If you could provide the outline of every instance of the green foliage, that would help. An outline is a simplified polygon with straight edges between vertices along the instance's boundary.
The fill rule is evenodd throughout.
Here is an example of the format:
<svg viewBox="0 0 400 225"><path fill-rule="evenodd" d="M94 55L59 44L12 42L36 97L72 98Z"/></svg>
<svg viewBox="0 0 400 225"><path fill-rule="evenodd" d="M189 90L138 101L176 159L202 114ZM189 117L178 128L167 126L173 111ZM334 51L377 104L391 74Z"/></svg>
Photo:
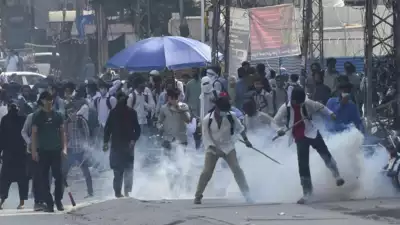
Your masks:
<svg viewBox="0 0 400 225"><path fill-rule="evenodd" d="M150 1L150 23L151 29L153 36L168 35L168 22L170 18L171 20L172 13L176 13L179 12L179 0L147 0ZM128 21L133 24L135 24L136 15L137 7L137 0L92 0L92 4L103 4L105 11L107 16L115 16L119 14L122 20ZM200 16L200 4L192 0L184 0L184 4L185 16ZM148 17L142 17L140 23L143 27L147 27ZM141 15L145 15L146 10L147 10L145 5L143 5L140 10L141 10Z"/></svg>

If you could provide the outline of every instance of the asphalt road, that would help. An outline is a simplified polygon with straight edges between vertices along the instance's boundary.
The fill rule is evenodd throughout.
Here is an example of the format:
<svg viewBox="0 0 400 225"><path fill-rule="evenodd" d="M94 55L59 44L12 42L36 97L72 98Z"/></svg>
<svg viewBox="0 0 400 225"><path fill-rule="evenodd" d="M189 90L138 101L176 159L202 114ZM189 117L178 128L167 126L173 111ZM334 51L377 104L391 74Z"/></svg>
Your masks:
<svg viewBox="0 0 400 225"><path fill-rule="evenodd" d="M315 203L304 206L293 204L245 204L242 199L231 200L225 199L205 199L202 205L194 205L191 200L177 200L143 201L132 198L127 198L115 200L110 194L110 179L105 179L101 177L94 178L95 197L85 199L86 193L86 185L83 179L70 183L73 194L78 205L73 209L66 194L63 199L67 211L50 214L32 211L33 201L29 200L26 204L26 210L15 210L18 203L18 193L15 183L10 192L10 199L6 202L4 210L0 211L0 225L19 225L23 224L36 225L117 225L208 225L289 225L293 224L300 225L304 224L311 225L341 225L358 223L365 225L400 224L400 199L385 199L363 200Z"/></svg>
<svg viewBox="0 0 400 225"><path fill-rule="evenodd" d="M131 198L124 199L112 200L90 204L63 213L45 214L38 214L21 212L11 215L4 215L0 217L1 224L16 225L27 223L34 225L51 225L55 224L64 225L168 225L273 225L305 225L335 225L358 224L369 225L400 224L400 199L384 199L321 203L317 203L304 206L293 204L246 204L238 200L214 199L206 199L202 205L193 205L191 200L157 201L142 201Z"/></svg>

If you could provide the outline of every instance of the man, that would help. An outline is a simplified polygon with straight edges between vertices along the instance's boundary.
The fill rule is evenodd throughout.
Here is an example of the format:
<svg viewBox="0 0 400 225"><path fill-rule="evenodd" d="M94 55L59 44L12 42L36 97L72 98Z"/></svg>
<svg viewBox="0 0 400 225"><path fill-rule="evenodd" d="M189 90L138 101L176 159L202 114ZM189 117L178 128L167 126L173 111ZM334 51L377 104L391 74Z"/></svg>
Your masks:
<svg viewBox="0 0 400 225"><path fill-rule="evenodd" d="M289 79L287 85L287 97L288 97L287 101L290 101L291 97L292 90L297 87L301 87L299 83L299 75L297 74L291 74L289 77Z"/></svg>
<svg viewBox="0 0 400 225"><path fill-rule="evenodd" d="M29 166L29 176L31 177L32 181L32 189L34 200L34 211L41 211L45 209L45 202L42 195L41 186L42 179L41 178L41 172L37 162L33 160L28 160L30 161ZM26 118L24 125L22 129L21 134L27 146L27 151L30 157L31 158L32 158L31 153L31 144L32 122L32 118L34 114L35 113L30 113ZM42 107L39 104L38 107ZM41 109L36 109L39 110Z"/></svg>
<svg viewBox="0 0 400 225"><path fill-rule="evenodd" d="M351 96L352 84L350 83L343 83L338 86L340 93L340 97L334 97L329 99L326 106L336 115L336 120L329 126L329 130L335 132L340 132L348 128L349 124L354 124L359 130L363 132L364 130L363 124L360 115L359 111L356 104L351 100Z"/></svg>
<svg viewBox="0 0 400 225"><path fill-rule="evenodd" d="M268 103L272 101L268 101L268 100L270 96L268 92L264 89L264 86L262 78L256 78L254 82L254 86L255 90L253 97L254 101L255 102L257 111L260 111L266 113L273 114L274 108L273 110L273 105L270 106Z"/></svg>
<svg viewBox="0 0 400 225"><path fill-rule="evenodd" d="M99 89L100 97L98 97L94 100L94 104L96 111L97 109L98 117L98 121L101 128L104 128L110 112L112 109L116 107L117 101L115 97L111 96L108 92L108 85L104 82L100 82L99 85Z"/></svg>
<svg viewBox="0 0 400 225"><path fill-rule="evenodd" d="M20 59L15 50L10 50L9 55L7 56L5 65L6 67L6 72L15 72L19 71L18 68L20 63Z"/></svg>
<svg viewBox="0 0 400 225"><path fill-rule="evenodd" d="M207 113L214 107L214 103L213 101L215 98L216 93L217 95L217 91L213 89L212 80L209 76L204 76L201 80L201 93L199 97L200 101L200 119L204 118Z"/></svg>
<svg viewBox="0 0 400 225"><path fill-rule="evenodd" d="M14 103L9 103L8 108L8 112L2 119L0 125L0 141L1 145L0 152L3 162L0 174L0 210L3 209L3 205L8 197L10 187L13 182L17 182L18 184L20 202L17 209L23 209L25 201L28 199L29 181L27 174L27 163L26 156L27 158L26 146L21 135L21 130L25 120L25 116L19 115L17 105Z"/></svg>
<svg viewBox="0 0 400 225"><path fill-rule="evenodd" d="M68 142L68 160L64 164L63 173L64 171L64 177L67 177L69 172L70 168L77 163L82 171L83 175L84 175L87 187L87 194L86 198L93 196L93 187L91 174L89 168L89 163L85 157L85 151L89 144L89 140L90 136L89 127L86 120L83 116L78 114L78 113L82 106L79 99L72 101L67 108L67 118L65 122L66 133Z"/></svg>
<svg viewBox="0 0 400 225"><path fill-rule="evenodd" d="M158 128L162 133L164 139L163 146L166 151L166 155L170 156L171 146L171 142L177 141L181 144L187 145L186 124L190 122L190 114L188 105L179 101L179 91L176 87L175 89L167 89L167 103L161 107L158 119Z"/></svg>
<svg viewBox="0 0 400 225"><path fill-rule="evenodd" d="M325 70L324 77L324 84L330 88L331 92L336 92L337 88L337 79L339 75L338 71L336 69L336 62L337 62L335 58L328 58L326 61L327 65L327 69Z"/></svg>
<svg viewBox="0 0 400 225"><path fill-rule="evenodd" d="M315 74L320 72L321 70L321 65L318 63L312 63L310 66L311 74L308 75L305 82L305 89L307 94L309 94L314 93L315 85L314 76ZM287 101L290 101L290 97L289 100Z"/></svg>
<svg viewBox="0 0 400 225"><path fill-rule="evenodd" d="M287 95L287 91L285 88L285 84L288 79L288 76L280 75L279 75L275 77L276 83L276 88L271 90L269 100L271 100L271 102L268 102L272 110L273 108L273 114L270 116L274 116L277 112L280 107L287 102L288 97Z"/></svg>
<svg viewBox="0 0 400 225"><path fill-rule="evenodd" d="M224 159L227 162L233 173L236 181L242 193L248 202L252 202L249 193L249 188L245 176L238 162L235 147L236 136L240 134L245 142L247 147L252 147L244 132L244 127L234 113L230 111L231 107L227 93L222 92L216 100L215 105L215 109L204 117L202 124L203 144L206 151L205 161L203 170L200 176L195 196L194 204L200 204L203 197L203 193L212 176L217 162L220 157Z"/></svg>
<svg viewBox="0 0 400 225"><path fill-rule="evenodd" d="M32 102L30 102L31 97L30 96L32 91L29 85L23 85L21 89L21 93L18 97L18 100L19 114L23 116L27 116L29 114L33 112L33 106Z"/></svg>
<svg viewBox="0 0 400 225"><path fill-rule="evenodd" d="M244 120L243 124L244 124L246 128L246 132L261 129L265 129L266 125L270 125L273 120L273 118L266 113L257 110L256 102L254 100L250 99L244 103L243 108L244 116Z"/></svg>
<svg viewBox="0 0 400 225"><path fill-rule="evenodd" d="M199 97L201 93L201 87L200 72L198 68L194 68L192 74L192 79L186 84L185 93L185 101L189 106L192 113L194 115L197 117L201 116L200 115L200 101Z"/></svg>
<svg viewBox="0 0 400 225"><path fill-rule="evenodd" d="M328 100L331 96L331 90L328 86L324 84L324 73L325 72L321 71L318 73L314 74L315 88L313 93L310 93L310 98L315 101L322 103L324 105L326 104Z"/></svg>
<svg viewBox="0 0 400 225"><path fill-rule="evenodd" d="M307 99L305 91L301 88L298 87L293 89L291 97L291 101L287 104L280 107L274 118L274 123L279 126L284 126L287 128L283 128L278 131L278 135L282 136L286 133L286 129L291 128L290 133L291 138L294 139L297 147L298 163L300 179L303 190L303 197L296 203L301 204L306 204L313 191L309 165L309 149L311 145L318 152L328 168L330 169L336 181L337 186L341 186L344 184L344 180L340 176L336 163L329 151L320 133L314 124L312 123L311 116L319 111L335 120L335 114L320 103Z"/></svg>
<svg viewBox="0 0 400 225"><path fill-rule="evenodd" d="M344 66L345 72L345 76L347 76L347 79L350 84L352 84L351 97L352 97L354 102L357 106L359 109L361 115L362 113L362 109L361 104L364 97L361 93L360 89L361 87L361 78L356 72L356 67L350 62L345 62Z"/></svg>
<svg viewBox="0 0 400 225"><path fill-rule="evenodd" d="M110 165L114 172L113 186L116 198L125 197L122 194L122 183L124 183L124 195L129 198L129 194L132 190L133 180L134 156L134 148L136 141L140 138L141 130L138 120L137 114L135 110L127 106L127 97L122 92L117 95L118 101L116 107L112 109L105 125L104 131L103 150L104 152L108 151L110 138L111 140Z"/></svg>
<svg viewBox="0 0 400 225"><path fill-rule="evenodd" d="M52 95L53 99L52 104L53 102L52 108L53 106L53 110L58 112L64 117L66 112L65 111L65 106L64 101L59 95L59 86L56 84L50 84L48 88L48 92Z"/></svg>
<svg viewBox="0 0 400 225"><path fill-rule="evenodd" d="M62 202L63 195L64 181L62 173L62 159L67 156L67 146L63 117L59 112L53 110L53 101L54 99L50 92L45 91L40 94L38 102L42 107L36 112L35 112L32 118L32 159L37 162L38 162L42 177L42 185L43 196L47 205L45 212L54 212L54 203L59 211L63 211L64 209ZM49 178L50 168L55 181L54 201L50 189Z"/></svg>
<svg viewBox="0 0 400 225"><path fill-rule="evenodd" d="M144 133L148 133L147 125L151 125L149 120L152 116L152 113L155 106L154 100L152 96L151 90L147 87L143 78L140 77L135 79L135 86L131 93L129 95L127 102L127 106L134 109L136 111L139 123L141 127L141 131Z"/></svg>

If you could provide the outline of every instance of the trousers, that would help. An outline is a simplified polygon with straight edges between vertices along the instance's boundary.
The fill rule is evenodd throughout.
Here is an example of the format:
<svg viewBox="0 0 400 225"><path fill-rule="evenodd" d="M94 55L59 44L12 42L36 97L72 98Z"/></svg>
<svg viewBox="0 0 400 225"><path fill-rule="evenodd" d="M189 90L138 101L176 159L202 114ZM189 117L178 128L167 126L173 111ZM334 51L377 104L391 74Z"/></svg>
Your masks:
<svg viewBox="0 0 400 225"><path fill-rule="evenodd" d="M237 158L236 150L233 150L227 154L226 154L219 150L215 153L207 150L205 158L204 167L199 179L195 196L197 198L203 198L203 193L206 187L212 176L217 162L219 158L223 158L227 163L232 172L241 192L245 197L249 193L249 189L244 173L239 164Z"/></svg>
<svg viewBox="0 0 400 225"><path fill-rule="evenodd" d="M340 176L337 166L336 162L329 151L319 131L315 139L313 139L306 137L299 140L296 140L298 161L298 166L301 184L303 188L303 192L306 196L306 194L311 194L313 189L312 184L309 163L309 158L310 146L312 146L318 153L323 160L328 169L332 172L333 176L336 178Z"/></svg>
<svg viewBox="0 0 400 225"><path fill-rule="evenodd" d="M0 176L0 196L1 200L4 200L8 198L9 191L10 187L13 182L13 180L5 176L1 175ZM20 200L26 200L28 199L29 185L29 181L28 177L24 178L20 178L16 181L18 185L19 195Z"/></svg>
<svg viewBox="0 0 400 225"><path fill-rule="evenodd" d="M63 197L64 187L64 181L62 169L62 152L58 150L59 151L55 150L51 151L47 151L39 152L39 166L42 178L42 183L41 181L42 189L42 195L48 207L52 207L55 201L57 202L61 201ZM54 196L54 200L51 193L49 179L50 169L54 179L55 187Z"/></svg>
<svg viewBox="0 0 400 225"><path fill-rule="evenodd" d="M63 176L66 178L72 166L77 162L85 178L87 189L88 194L91 195L93 194L93 184L91 174L89 169L89 165L88 161L84 158L84 152L77 152L79 153L74 153L68 154L68 160L64 163L63 170ZM68 150L68 152L74 152L69 150Z"/></svg>
<svg viewBox="0 0 400 225"><path fill-rule="evenodd" d="M129 193L132 191L133 181L133 168L126 168L124 169L114 169L113 172L114 172L113 187L116 196L117 195L121 195L122 186L124 183L124 193Z"/></svg>

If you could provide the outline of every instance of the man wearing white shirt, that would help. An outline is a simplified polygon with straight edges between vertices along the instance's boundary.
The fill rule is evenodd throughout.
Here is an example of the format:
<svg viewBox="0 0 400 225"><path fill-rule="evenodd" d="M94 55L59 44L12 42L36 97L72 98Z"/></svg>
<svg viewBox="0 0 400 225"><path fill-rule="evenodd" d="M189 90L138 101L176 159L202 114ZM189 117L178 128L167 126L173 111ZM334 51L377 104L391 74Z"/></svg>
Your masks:
<svg viewBox="0 0 400 225"><path fill-rule="evenodd" d="M127 102L127 106L134 109L137 112L138 120L142 130L142 132L146 133L147 128L146 127L148 124L149 113L152 114L155 107L155 103L150 89L145 86L144 80L138 78L138 79L134 80L137 85L137 87L129 94Z"/></svg>
<svg viewBox="0 0 400 225"><path fill-rule="evenodd" d="M100 83L99 86L100 97L96 98L94 101L95 108L97 109L98 115L98 119L100 126L104 128L105 125L109 114L111 110L112 109L116 107L117 102L116 98L112 96L108 93L108 89L107 84L103 83Z"/></svg>
<svg viewBox="0 0 400 225"><path fill-rule="evenodd" d="M235 146L234 145L240 133L247 147L252 147L244 132L244 127L235 114L230 111L231 107L228 96L226 92L221 92L215 103L215 109L204 117L202 122L203 144L206 150L205 162L203 170L200 176L194 202L196 204L201 204L201 200L205 189L213 174L217 161L221 157L226 161L231 169L237 183L242 193L248 202L251 202L248 185L243 171L239 165L236 154Z"/></svg>
<svg viewBox="0 0 400 225"><path fill-rule="evenodd" d="M6 59L6 72L14 72L18 71L18 68L19 58L15 51L13 50L11 50L9 55Z"/></svg>

